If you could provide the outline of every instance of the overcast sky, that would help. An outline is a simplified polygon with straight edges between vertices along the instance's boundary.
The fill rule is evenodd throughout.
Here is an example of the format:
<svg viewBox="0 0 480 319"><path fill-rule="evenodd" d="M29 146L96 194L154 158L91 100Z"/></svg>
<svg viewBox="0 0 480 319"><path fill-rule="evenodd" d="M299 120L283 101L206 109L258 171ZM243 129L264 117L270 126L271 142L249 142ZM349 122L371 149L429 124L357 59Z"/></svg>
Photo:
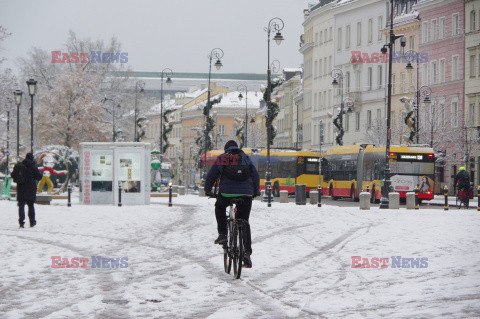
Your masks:
<svg viewBox="0 0 480 319"><path fill-rule="evenodd" d="M303 9L307 8L309 2L317 2L317 0L140 0L133 1L123 0L85 0L81 1L65 0L0 0L0 24L7 28L13 35L3 42L0 55L9 59L2 66L16 68L16 57L24 56L33 45L49 51L60 50L67 39L67 32L71 29L81 38L85 37L107 39L114 35L121 41L124 52L128 52L128 65L136 71L160 71L168 66L175 72L208 72L208 61L207 56L213 48L222 48L224 52L222 73L266 73L267 63L267 34L264 30L271 18L276 17L283 19L285 26L282 32L285 40L280 46L271 41L271 60L278 59L283 67L299 67L302 61L302 55L298 52L300 36L303 32Z"/></svg>

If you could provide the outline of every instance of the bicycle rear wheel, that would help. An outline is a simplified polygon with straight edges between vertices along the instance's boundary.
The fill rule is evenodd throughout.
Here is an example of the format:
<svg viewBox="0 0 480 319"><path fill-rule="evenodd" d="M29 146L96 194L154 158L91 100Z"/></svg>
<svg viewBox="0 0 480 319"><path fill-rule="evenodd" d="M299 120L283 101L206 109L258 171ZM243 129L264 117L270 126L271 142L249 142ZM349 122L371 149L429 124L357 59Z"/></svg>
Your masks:
<svg viewBox="0 0 480 319"><path fill-rule="evenodd" d="M241 228L239 228L236 224L234 227L233 235L234 237L232 249L233 255L234 279L240 279L243 263L243 256L244 252L243 241L243 236Z"/></svg>

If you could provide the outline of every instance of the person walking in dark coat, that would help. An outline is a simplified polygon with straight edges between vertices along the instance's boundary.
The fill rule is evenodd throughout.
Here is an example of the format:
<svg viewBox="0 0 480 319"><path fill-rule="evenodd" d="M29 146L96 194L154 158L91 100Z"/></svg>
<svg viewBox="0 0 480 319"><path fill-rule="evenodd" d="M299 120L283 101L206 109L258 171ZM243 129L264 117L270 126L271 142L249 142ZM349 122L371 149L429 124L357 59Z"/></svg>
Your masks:
<svg viewBox="0 0 480 319"><path fill-rule="evenodd" d="M30 227L34 227L36 224L34 204L36 199L37 181L42 180L43 175L38 169L34 161L33 153L28 153L22 163L26 168L26 179L25 183L19 184L17 186L17 199L19 210L19 220L20 228L24 228L25 212L25 203L28 207L28 215L30 223Z"/></svg>
<svg viewBox="0 0 480 319"><path fill-rule="evenodd" d="M207 175L204 188L206 196L211 194L212 188L218 178L220 178L219 191L215 205L215 211L219 236L214 243L222 245L227 242L227 225L226 210L230 203L231 197L242 197L244 202L237 204L237 218L241 218L248 221L252 204L252 198L259 195L260 180L259 175L249 156L240 149L235 141L231 140L226 143L224 148L225 152L219 156ZM244 165L250 167L250 176L244 180L232 180L223 174L228 162L228 156L236 156L237 165ZM251 243L251 235L249 225L246 230L246 236L244 262L246 268L252 268L252 263L250 257L252 252Z"/></svg>

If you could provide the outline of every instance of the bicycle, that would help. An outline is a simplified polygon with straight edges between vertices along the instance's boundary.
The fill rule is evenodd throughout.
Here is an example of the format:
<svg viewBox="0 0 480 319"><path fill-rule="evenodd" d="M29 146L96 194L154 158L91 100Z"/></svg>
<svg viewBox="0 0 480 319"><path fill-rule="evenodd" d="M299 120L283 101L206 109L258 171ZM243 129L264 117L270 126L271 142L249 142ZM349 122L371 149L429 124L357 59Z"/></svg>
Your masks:
<svg viewBox="0 0 480 319"><path fill-rule="evenodd" d="M469 190L461 189L459 189L457 193L456 202L458 209L461 209L463 205L467 210L469 207L469 199L473 199L473 191Z"/></svg>
<svg viewBox="0 0 480 319"><path fill-rule="evenodd" d="M224 269L227 274L231 274L231 269L233 264L233 274L235 279L240 279L243 266L243 258L245 251L245 236L248 225L248 221L244 219L236 218L237 209L237 205L243 202L243 198L231 198L230 203L227 209L227 243L223 244L224 256ZM212 196L210 197L216 198L216 196Z"/></svg>

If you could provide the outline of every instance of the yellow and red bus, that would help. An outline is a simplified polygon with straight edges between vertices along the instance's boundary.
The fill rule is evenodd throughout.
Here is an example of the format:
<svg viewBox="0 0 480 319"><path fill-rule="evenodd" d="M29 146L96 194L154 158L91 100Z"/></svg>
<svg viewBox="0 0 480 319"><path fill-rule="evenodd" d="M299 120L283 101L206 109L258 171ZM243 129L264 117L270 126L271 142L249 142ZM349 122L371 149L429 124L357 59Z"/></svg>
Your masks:
<svg viewBox="0 0 480 319"><path fill-rule="evenodd" d="M385 164L385 147L377 147L373 145L349 145L347 146L333 146L324 156L322 162L322 193L336 199L348 197L357 200L360 193L368 188L373 202L379 202L383 184ZM419 200L433 200L435 165L435 158L433 149L429 147L411 146L390 146L390 163L392 190L400 193L400 198L405 198L407 192L414 191L415 186L419 185Z"/></svg>
<svg viewBox="0 0 480 319"><path fill-rule="evenodd" d="M285 190L292 194L295 192L295 184L305 184L308 192L312 189L317 189L319 182L319 155L315 152L286 150L271 150L270 154L272 194L277 197L280 196L280 191ZM259 173L260 179L260 189L265 190L265 177L267 169L267 151L254 149L242 149L252 160ZM216 158L224 152L223 150L215 150L207 152L207 170L215 162Z"/></svg>

